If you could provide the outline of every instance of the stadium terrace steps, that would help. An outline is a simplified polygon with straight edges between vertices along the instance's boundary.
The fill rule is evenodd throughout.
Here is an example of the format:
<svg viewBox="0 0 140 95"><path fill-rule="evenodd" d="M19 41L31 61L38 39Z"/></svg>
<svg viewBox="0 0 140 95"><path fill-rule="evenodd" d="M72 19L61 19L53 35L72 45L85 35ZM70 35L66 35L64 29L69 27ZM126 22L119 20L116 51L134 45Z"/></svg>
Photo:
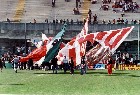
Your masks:
<svg viewBox="0 0 140 95"><path fill-rule="evenodd" d="M50 14L51 8L51 0L46 0L48 1L44 0L26 0L25 5L25 12L23 17L22 22L33 22L33 19L36 19L36 22L44 22L46 18L48 18Z"/></svg>
<svg viewBox="0 0 140 95"><path fill-rule="evenodd" d="M88 13L90 6L91 2L89 0L85 0L83 1L82 12L82 19L87 18L88 17Z"/></svg>
<svg viewBox="0 0 140 95"><path fill-rule="evenodd" d="M21 22L33 22L33 19L36 19L36 22L44 22L47 17L51 23L53 19L59 19L57 20L64 19L73 19L75 22L78 18L80 20L87 17L88 13L88 9L91 9L92 13L92 17L95 14L97 14L98 18L99 23L100 22L104 19L106 21L121 18L126 19L126 18L130 21L133 19L139 20L139 17L140 13L125 13L125 16L123 17L121 17L122 12L114 13L112 10L112 8L113 0L112 0L111 4L106 4L109 5L109 11L99 10L102 4L102 0L98 0L97 3L98 4L90 4L92 3L88 0L82 0L80 1L85 1L81 3L81 8L80 6L79 10L81 14L79 15L74 15L73 12L73 8L75 8L76 7L75 0L70 0L70 2L65 2L65 0L56 0L56 5L53 9L52 6L52 1L50 0L0 0L0 20L3 21L5 21L7 17L8 18L11 20L20 21L21 19ZM140 0L132 0L135 1L140 5ZM92 19L93 21L93 18Z"/></svg>
<svg viewBox="0 0 140 95"><path fill-rule="evenodd" d="M24 13L25 0L19 0L18 3L18 5L17 5L15 14L13 18L13 21L17 21L17 22L21 21L22 17L22 16Z"/></svg>
<svg viewBox="0 0 140 95"><path fill-rule="evenodd" d="M0 21L6 21L7 17L8 18L11 20L13 20L13 17L15 13L16 7L18 3L18 0L0 0Z"/></svg>

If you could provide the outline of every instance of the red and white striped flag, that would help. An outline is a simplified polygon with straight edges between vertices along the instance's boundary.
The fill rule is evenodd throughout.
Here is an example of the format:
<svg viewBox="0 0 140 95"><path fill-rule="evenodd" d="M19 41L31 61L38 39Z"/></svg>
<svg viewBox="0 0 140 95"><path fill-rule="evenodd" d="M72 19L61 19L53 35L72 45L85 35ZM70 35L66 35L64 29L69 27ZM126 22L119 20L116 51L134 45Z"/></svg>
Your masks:
<svg viewBox="0 0 140 95"><path fill-rule="evenodd" d="M57 56L58 60L58 64L61 64L64 57L65 55L69 60L71 56L72 57L73 57L75 64L76 65L81 63L81 56L85 55L86 43L87 42L81 43L78 42L78 41L80 38L85 38L88 32L88 18L87 18L84 26L82 30L76 37L72 38L72 40L66 44L66 46L60 50ZM81 39L83 40L85 39Z"/></svg>
<svg viewBox="0 0 140 95"><path fill-rule="evenodd" d="M107 31L94 33L93 32L94 38L93 38L95 42L96 40L99 44L89 51L88 51L86 55L89 63L94 64L95 64L107 58L110 54L114 54L115 51L125 39L132 30L135 27L134 26L130 27L120 29Z"/></svg>

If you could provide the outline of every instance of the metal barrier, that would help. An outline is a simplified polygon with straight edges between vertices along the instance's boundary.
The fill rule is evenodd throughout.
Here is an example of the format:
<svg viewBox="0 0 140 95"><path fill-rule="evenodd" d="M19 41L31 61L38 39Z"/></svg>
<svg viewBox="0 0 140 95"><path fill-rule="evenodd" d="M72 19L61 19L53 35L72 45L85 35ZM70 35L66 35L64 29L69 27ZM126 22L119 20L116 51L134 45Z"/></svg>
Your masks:
<svg viewBox="0 0 140 95"><path fill-rule="evenodd" d="M25 31L25 28L27 32L30 31L46 31L48 32L44 32L48 34L53 34L53 35L57 34L58 31L60 31L63 24L57 23L58 24L54 23L13 23L1 22L0 25L0 30L3 31L7 32L8 31ZM140 27L140 24L89 24L89 33L92 33L100 31L106 31L110 30L119 29L125 27L131 26L135 26L135 27L128 37L126 38L130 40L133 39L137 39L138 37L138 31L140 30L139 25ZM70 33L69 36L70 39L72 37L81 31L83 27L83 24L77 24L76 22L72 24L68 24L66 30L66 31L70 31L67 33ZM1 39L1 35L0 37Z"/></svg>

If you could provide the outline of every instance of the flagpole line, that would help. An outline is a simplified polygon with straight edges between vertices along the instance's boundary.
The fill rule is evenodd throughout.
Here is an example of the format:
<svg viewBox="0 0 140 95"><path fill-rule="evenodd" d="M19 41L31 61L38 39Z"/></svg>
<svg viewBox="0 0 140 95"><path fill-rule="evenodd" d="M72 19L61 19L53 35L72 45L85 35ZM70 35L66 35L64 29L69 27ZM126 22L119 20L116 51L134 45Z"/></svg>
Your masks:
<svg viewBox="0 0 140 95"><path fill-rule="evenodd" d="M27 40L26 42L27 36L27 31L26 27L27 29L26 24L26 19L27 21L26 16L26 10L24 11L25 19L25 24L24 22L25 26L25 55L27 52Z"/></svg>
<svg viewBox="0 0 140 95"><path fill-rule="evenodd" d="M139 36L140 29L139 25L140 26L138 23L138 61L139 59L139 38L140 34Z"/></svg>
<svg viewBox="0 0 140 95"><path fill-rule="evenodd" d="M26 36L26 31L27 33L26 28L26 21L25 24L25 55L27 53L26 48L27 50L27 46L26 43L27 45Z"/></svg>

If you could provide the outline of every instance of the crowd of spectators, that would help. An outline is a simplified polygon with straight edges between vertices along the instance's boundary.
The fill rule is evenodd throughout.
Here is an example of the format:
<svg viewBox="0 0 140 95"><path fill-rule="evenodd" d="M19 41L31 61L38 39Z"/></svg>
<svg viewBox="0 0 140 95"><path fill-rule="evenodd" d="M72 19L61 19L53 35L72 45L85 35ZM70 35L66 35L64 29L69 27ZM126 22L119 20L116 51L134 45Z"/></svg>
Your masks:
<svg viewBox="0 0 140 95"><path fill-rule="evenodd" d="M136 3L138 2L134 2L131 0L118 0L120 1L115 0L113 5L112 6L114 12L115 10L115 8L121 8L122 10L122 12L137 12L137 11L139 7L140 6Z"/></svg>
<svg viewBox="0 0 140 95"><path fill-rule="evenodd" d="M100 20L98 20L98 18L97 14L95 14L90 18L89 23L90 24L140 24L140 20L136 20L132 19L132 20L125 19L122 17L123 18L114 19L110 20L112 19L108 20L104 20L106 19ZM77 19L75 22L73 19L68 20L70 19L61 19L59 20L57 19L50 22L49 22L47 18L45 21L45 23L62 24L67 23L68 25L72 24L70 25L75 24L84 24L86 20L85 18L82 20Z"/></svg>
<svg viewBox="0 0 140 95"><path fill-rule="evenodd" d="M132 64L130 65L134 64L137 65L138 63L138 55L137 54L133 55L127 52L122 53L119 51L117 51L115 62L116 60L116 63L121 64Z"/></svg>
<svg viewBox="0 0 140 95"><path fill-rule="evenodd" d="M120 10L122 11L121 17L122 17L122 18L119 17L112 20L111 19L109 20L103 19L98 20L99 16L98 17L96 13L93 14L92 11L92 9L89 9L88 12L89 19L89 23L94 24L98 24L96 23L101 24L139 24L140 22L140 20L131 19L131 22L129 18L129 22L128 19L125 19L123 18L125 16L125 12L136 12L138 10L139 6L137 3L138 2L133 2L133 0L102 0L102 4L100 8L99 7L100 11L102 9L107 11L107 9L108 11L111 6L113 8L111 9L115 12L117 12L117 7L118 9L121 8ZM73 21L72 18L70 21L70 18L66 20L65 19L61 19L61 20L56 19L50 22L53 23L61 23L66 22L70 24L77 23L77 24L81 24L84 22L82 21L77 19L77 21ZM73 14L76 15L81 15L81 11L80 13L79 8L81 8L82 4L85 1L80 0L76 0L76 5L74 9L73 7ZM91 1L92 4L96 4L100 1L96 0L88 0ZM57 0L52 0L52 7L55 7L55 1ZM32 22L34 23L37 23L37 20L35 19L34 18ZM7 17L7 22L11 23L10 22L12 21L8 18ZM50 23L46 17L45 22L46 23ZM65 2L70 2L70 0L65 0ZM109 5L111 4L112 6Z"/></svg>

